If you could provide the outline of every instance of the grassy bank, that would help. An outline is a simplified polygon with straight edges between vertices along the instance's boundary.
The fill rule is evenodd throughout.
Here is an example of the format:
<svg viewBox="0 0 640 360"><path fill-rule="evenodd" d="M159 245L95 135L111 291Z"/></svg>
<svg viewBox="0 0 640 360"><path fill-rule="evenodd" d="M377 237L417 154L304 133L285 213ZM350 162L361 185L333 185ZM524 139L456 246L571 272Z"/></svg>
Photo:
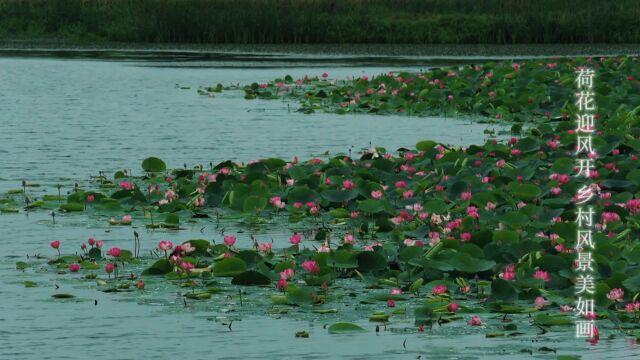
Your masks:
<svg viewBox="0 0 640 360"><path fill-rule="evenodd" d="M400 1L378 0L100 0L0 0L0 37L7 39L51 36L71 40L152 43L218 43L289 44L312 43L401 43L452 44L475 43L509 44L520 43L640 43L640 2L633 0L623 0L612 2L589 0L515 0L511 1L493 0L476 1L458 0L404 0Z"/></svg>

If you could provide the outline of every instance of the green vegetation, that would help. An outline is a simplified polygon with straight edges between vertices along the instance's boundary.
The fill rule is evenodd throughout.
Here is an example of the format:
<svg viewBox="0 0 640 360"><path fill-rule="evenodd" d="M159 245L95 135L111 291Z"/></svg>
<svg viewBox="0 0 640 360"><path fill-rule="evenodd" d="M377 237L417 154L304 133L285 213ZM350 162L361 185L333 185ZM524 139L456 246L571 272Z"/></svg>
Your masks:
<svg viewBox="0 0 640 360"><path fill-rule="evenodd" d="M377 0L161 0L115 0L103 1L65 0L1 0L0 5L0 36L11 39L52 37L78 41L106 41L152 43L243 43L266 44L335 43L420 43L434 44L491 43L497 44L554 43L640 43L640 3L633 0L607 1L585 0L523 0L513 1L491 0L476 1L458 0L405 0L399 1Z"/></svg>
<svg viewBox="0 0 640 360"><path fill-rule="evenodd" d="M518 133L525 122L561 121L570 119L569 115L577 112L575 103L567 100L573 98L575 90L575 73L580 66L593 66L599 74L599 81L594 88L598 105L598 115L608 116L620 107L629 111L640 107L640 64L635 57L624 57L592 58L539 59L516 62L506 61L431 69L424 72L406 72L382 74L370 77L366 75L350 80L332 79L327 72L320 77L307 77L295 80L288 75L263 84L254 83L243 87L246 99L284 99L300 102L300 112L311 113L318 111L341 114L365 113L370 114L404 114L412 116L457 115L481 115L486 117L485 121L510 121L515 123L513 132ZM219 90L220 86L198 89L199 94L209 96ZM239 90L239 86L228 86L223 90Z"/></svg>

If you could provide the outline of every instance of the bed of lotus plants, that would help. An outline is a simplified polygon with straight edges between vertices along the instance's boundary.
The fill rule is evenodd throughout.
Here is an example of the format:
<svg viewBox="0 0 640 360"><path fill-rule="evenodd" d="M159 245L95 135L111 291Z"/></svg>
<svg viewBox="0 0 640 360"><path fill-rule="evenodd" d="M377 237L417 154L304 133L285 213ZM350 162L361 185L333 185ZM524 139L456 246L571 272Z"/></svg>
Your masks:
<svg viewBox="0 0 640 360"><path fill-rule="evenodd" d="M309 113L320 111L342 114L362 113L375 114L404 114L414 116L476 114L486 117L481 121L510 121L516 123L533 122L540 123L550 120L560 121L577 112L573 100L575 72L578 66L587 65L597 68L598 78L593 91L599 95L598 107L602 113L612 113L620 106L631 109L640 106L640 64L637 57L621 56L622 57L535 59L515 62L505 61L430 69L423 72L392 72L370 77L366 75L346 80L332 79L329 73L295 80L290 75L265 83L254 83L243 88L247 99L282 99L300 102L299 111ZM198 93L205 95L239 87L227 87L219 83L216 87L202 88Z"/></svg>
<svg viewBox="0 0 640 360"><path fill-rule="evenodd" d="M465 112L479 109L516 119L523 114L561 116L555 121L540 121L520 136L505 141L489 140L484 144L456 147L427 140L392 151L373 146L358 153L303 160L267 158L243 163L228 161L171 169L159 157L146 158L135 176L131 170L96 176L66 193L28 199L27 211L41 211L68 212L68 216L87 216L114 227L132 227L132 248L105 247L95 238L60 241L46 238L53 250L44 258L50 269L95 285L96 291L119 292L144 291L145 282L164 282L170 288L183 288L184 301L215 302L218 296L240 294L241 301L259 303L263 312L276 311L284 314L290 309L319 316L338 313L340 319L353 319L354 313L386 326L399 319L412 321L407 327L418 331L455 322L482 327L488 317L500 316L505 327L486 336L518 335L518 327L509 323L511 316L526 317L529 325L544 332L570 325L574 320L574 245L577 231L574 194L583 184L593 182L599 199L593 204L598 213L595 256L597 313L591 315L600 326L640 337L640 248L637 240L640 233L640 117L631 107L638 100L638 82L622 72L640 71L634 58L593 59L598 69L598 132L592 139L599 157L591 179L577 179L573 152L576 140L569 101L574 67L585 60L530 61L514 66L501 63L466 67L458 72L435 70L421 75L401 74L339 82L306 78L300 86L273 84L246 91L260 98L281 87L289 87L284 94L303 100L303 108L351 112L364 111L426 113L432 106ZM170 237L194 224L217 225L217 235L177 243ZM265 241L251 235L252 246L239 247L238 234L257 233L268 226L287 230L282 240ZM0 208L13 212L24 199L29 183L0 200ZM167 240L143 245L138 236L144 231L166 231ZM337 333L366 330L352 322L336 321L327 331ZM25 271L33 264L20 261L16 268ZM616 98L624 95L625 105L613 107ZM74 295L57 293L53 297L68 298Z"/></svg>

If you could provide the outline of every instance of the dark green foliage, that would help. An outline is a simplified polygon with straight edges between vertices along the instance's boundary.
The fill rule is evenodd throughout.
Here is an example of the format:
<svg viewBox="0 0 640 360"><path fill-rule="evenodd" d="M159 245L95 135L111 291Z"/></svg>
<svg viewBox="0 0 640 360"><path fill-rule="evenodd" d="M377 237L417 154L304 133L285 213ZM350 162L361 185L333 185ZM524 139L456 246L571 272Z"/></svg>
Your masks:
<svg viewBox="0 0 640 360"><path fill-rule="evenodd" d="M43 37L53 36L75 40L157 43L253 43L257 44L346 43L492 43L500 44L557 43L634 43L640 42L640 4L633 0L607 1L585 0L529 0L513 1L491 0L476 1L460 0L406 0L402 1L372 0L368 1L348 0L123 0L97 1L73 0L2 0L0 4L0 36Z"/></svg>

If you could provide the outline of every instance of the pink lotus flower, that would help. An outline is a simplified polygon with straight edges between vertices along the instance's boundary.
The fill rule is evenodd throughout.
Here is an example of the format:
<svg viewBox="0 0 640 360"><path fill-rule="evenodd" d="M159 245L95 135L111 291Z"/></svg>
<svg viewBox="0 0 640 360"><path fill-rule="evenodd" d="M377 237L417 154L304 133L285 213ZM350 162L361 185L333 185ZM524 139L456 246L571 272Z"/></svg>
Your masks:
<svg viewBox="0 0 640 360"><path fill-rule="evenodd" d="M375 199L379 200L380 199L383 197L383 192L379 190L376 190L371 192L371 196Z"/></svg>
<svg viewBox="0 0 640 360"><path fill-rule="evenodd" d="M108 254L113 257L120 257L121 253L121 249L117 247L113 247L108 250Z"/></svg>
<svg viewBox="0 0 640 360"><path fill-rule="evenodd" d="M272 248L272 244L270 243L261 243L258 245L259 251L264 252L270 252Z"/></svg>
<svg viewBox="0 0 640 360"><path fill-rule="evenodd" d="M55 240L50 243L50 246L55 249L59 249L61 242L59 240Z"/></svg>
<svg viewBox="0 0 640 360"><path fill-rule="evenodd" d="M325 243L319 247L317 251L320 253L329 253L331 250L329 246Z"/></svg>
<svg viewBox="0 0 640 360"><path fill-rule="evenodd" d="M549 300L548 302L544 297L539 296L538 298L537 296L534 302L535 306L537 309L541 309L550 304Z"/></svg>
<svg viewBox="0 0 640 360"><path fill-rule="evenodd" d="M487 202L485 206L485 210L489 211L494 209L496 208L496 204L492 202Z"/></svg>
<svg viewBox="0 0 640 360"><path fill-rule="evenodd" d="M133 190L135 186L134 185L132 182L127 181L123 181L119 183L120 188L124 189L125 190Z"/></svg>
<svg viewBox="0 0 640 360"><path fill-rule="evenodd" d="M91 237L88 238L88 243L90 246L94 246L96 242L95 238Z"/></svg>
<svg viewBox="0 0 640 360"><path fill-rule="evenodd" d="M143 280L139 280L136 284L136 286L139 290L143 290L145 287L145 282Z"/></svg>
<svg viewBox="0 0 640 360"><path fill-rule="evenodd" d="M603 212L601 215L601 216L603 223L620 221L621 219L619 215L617 213L613 212Z"/></svg>
<svg viewBox="0 0 640 360"><path fill-rule="evenodd" d="M395 187L398 188L405 188L406 186L406 182L404 181L399 181L395 182Z"/></svg>
<svg viewBox="0 0 640 360"><path fill-rule="evenodd" d="M330 75L326 72L324 72L322 75L323 78L326 78Z"/></svg>
<svg viewBox="0 0 640 360"><path fill-rule="evenodd" d="M165 240L163 240L159 242L158 248L161 250L166 252L167 251L172 249L173 248L173 244L171 241Z"/></svg>
<svg viewBox="0 0 640 360"><path fill-rule="evenodd" d="M408 198L412 198L414 195L414 194L413 190L408 190L403 192L403 198L408 199Z"/></svg>
<svg viewBox="0 0 640 360"><path fill-rule="evenodd" d="M482 324L482 322L479 316L475 316L475 315L468 321L468 325L475 326L481 326Z"/></svg>
<svg viewBox="0 0 640 360"><path fill-rule="evenodd" d="M80 264L76 263L71 263L73 264L69 264L68 268L70 272L78 272L80 269Z"/></svg>
<svg viewBox="0 0 640 360"><path fill-rule="evenodd" d="M188 272L189 271L195 268L193 264L189 262L184 262L184 261L180 263L180 268Z"/></svg>
<svg viewBox="0 0 640 360"><path fill-rule="evenodd" d="M277 289L282 290L286 289L286 288L288 284L286 279L284 278L280 278L277 283L276 285Z"/></svg>
<svg viewBox="0 0 640 360"><path fill-rule="evenodd" d="M94 202L95 198L95 196L91 194L87 196L87 201L90 202Z"/></svg>
<svg viewBox="0 0 640 360"><path fill-rule="evenodd" d="M545 282L546 282L550 281L550 277L548 273L548 272L541 270L536 270L533 276L534 278L542 280Z"/></svg>
<svg viewBox="0 0 640 360"><path fill-rule="evenodd" d="M273 196L275 197L271 197L269 201L271 205L272 205L277 208L284 208L286 205L287 204L283 202L279 196Z"/></svg>
<svg viewBox="0 0 640 360"><path fill-rule="evenodd" d="M625 311L628 312L634 312L636 311L636 307L634 303L629 303L625 305Z"/></svg>
<svg viewBox="0 0 640 360"><path fill-rule="evenodd" d="M387 306L390 307L395 307L396 303L395 304L395 300L391 299L390 298L387 302Z"/></svg>
<svg viewBox="0 0 640 360"><path fill-rule="evenodd" d="M230 247L234 245L236 241L236 237L235 236L227 235L229 236L224 236L224 237L223 241L226 246Z"/></svg>
<svg viewBox="0 0 640 360"><path fill-rule="evenodd" d="M165 193L164 198L170 202L175 199L177 198L177 196L174 190L170 189L168 189Z"/></svg>
<svg viewBox="0 0 640 360"><path fill-rule="evenodd" d="M351 234L347 233L346 235L345 233L343 240L344 244L355 244L355 237Z"/></svg>
<svg viewBox="0 0 640 360"><path fill-rule="evenodd" d="M571 312L575 309L574 308L568 305L561 305L559 308L561 312Z"/></svg>
<svg viewBox="0 0 640 360"><path fill-rule="evenodd" d="M496 162L496 166L499 168L503 168L505 166L506 162L505 160L501 159Z"/></svg>
<svg viewBox="0 0 640 360"><path fill-rule="evenodd" d="M122 218L122 223L131 223L132 221L132 216L130 215L124 215Z"/></svg>
<svg viewBox="0 0 640 360"><path fill-rule="evenodd" d="M394 288L390 289L390 294L393 295L399 295L403 294L403 290L399 288Z"/></svg>
<svg viewBox="0 0 640 360"><path fill-rule="evenodd" d="M562 189L559 187L552 187L550 191L551 191L552 194L557 196L558 195L562 193Z"/></svg>
<svg viewBox="0 0 640 360"><path fill-rule="evenodd" d="M456 313L459 309L459 305L456 303L450 303L447 308L449 312Z"/></svg>
<svg viewBox="0 0 640 360"><path fill-rule="evenodd" d="M301 241L302 239L302 235L298 233L294 233L289 239L290 243L294 245L298 245Z"/></svg>
<svg viewBox="0 0 640 360"><path fill-rule="evenodd" d="M435 296L443 294L447 292L447 288L446 285L442 284L439 284L434 287L432 291Z"/></svg>
<svg viewBox="0 0 640 360"><path fill-rule="evenodd" d="M196 197L194 200L194 205L198 207L201 207L205 205L206 201L203 197Z"/></svg>
<svg viewBox="0 0 640 360"><path fill-rule="evenodd" d="M355 219L359 218L359 212L355 211L354 211L350 213L350 218Z"/></svg>
<svg viewBox="0 0 640 360"><path fill-rule="evenodd" d="M107 272L109 274L113 272L115 268L115 265L112 263L107 263L105 266L105 272Z"/></svg>
<svg viewBox="0 0 640 360"><path fill-rule="evenodd" d="M350 190L354 188L355 187L355 183L351 180L347 180L349 179L342 181L342 186L343 190Z"/></svg>
<svg viewBox="0 0 640 360"><path fill-rule="evenodd" d="M610 291L608 295L607 293L607 298L611 300L612 301L623 302L624 298L624 291L620 288L615 288L611 290Z"/></svg>
<svg viewBox="0 0 640 360"><path fill-rule="evenodd" d="M460 234L460 237L462 241L470 241L472 236L471 237L471 233L467 232L465 232Z"/></svg>
<svg viewBox="0 0 640 360"><path fill-rule="evenodd" d="M279 273L280 274L280 278L285 279L290 279L294 277L295 276L295 272L294 269L288 268Z"/></svg>
<svg viewBox="0 0 640 360"><path fill-rule="evenodd" d="M302 263L302 267L307 271L312 274L315 274L320 272L320 268L318 263L316 261L312 260L306 260Z"/></svg>
<svg viewBox="0 0 640 360"><path fill-rule="evenodd" d="M96 248L101 249L103 246L103 242L102 240L98 240L97 242L96 240Z"/></svg>

